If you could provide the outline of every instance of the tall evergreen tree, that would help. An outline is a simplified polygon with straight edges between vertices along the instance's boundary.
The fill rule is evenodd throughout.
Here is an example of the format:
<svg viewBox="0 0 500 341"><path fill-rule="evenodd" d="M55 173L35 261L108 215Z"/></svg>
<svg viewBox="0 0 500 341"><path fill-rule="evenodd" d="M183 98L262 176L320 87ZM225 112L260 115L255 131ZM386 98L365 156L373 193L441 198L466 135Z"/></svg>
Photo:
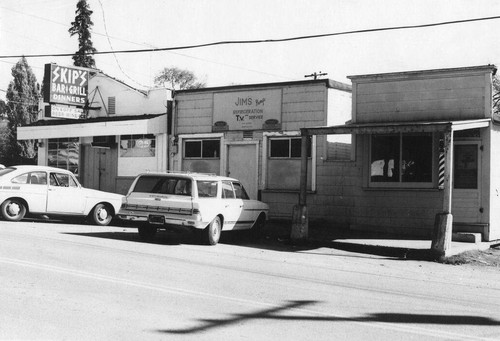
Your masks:
<svg viewBox="0 0 500 341"><path fill-rule="evenodd" d="M69 30L70 36L78 35L79 46L79 50L73 55L74 65L82 67L95 68L95 61L92 54L98 51L93 46L91 39L91 31L93 24L91 17L93 12L90 8L86 0L79 0L77 3L77 8L75 12L75 21L71 23L71 26Z"/></svg>
<svg viewBox="0 0 500 341"><path fill-rule="evenodd" d="M26 58L22 57L12 69L13 80L9 84L6 95L8 108L7 113L8 122L5 140L7 142L2 148L2 152L6 164L27 163L36 163L36 158L37 154L34 140L17 140L17 127L27 125L37 121L38 117L38 103L40 96L39 85L31 68L28 64Z"/></svg>

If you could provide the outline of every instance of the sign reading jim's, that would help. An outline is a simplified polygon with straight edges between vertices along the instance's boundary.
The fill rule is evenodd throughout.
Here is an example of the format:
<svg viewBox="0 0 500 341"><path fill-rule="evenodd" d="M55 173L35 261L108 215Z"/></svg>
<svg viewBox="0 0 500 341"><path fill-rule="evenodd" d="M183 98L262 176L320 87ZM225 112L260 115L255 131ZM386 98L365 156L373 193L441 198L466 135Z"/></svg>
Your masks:
<svg viewBox="0 0 500 341"><path fill-rule="evenodd" d="M87 99L88 87L89 71L86 69L75 67L65 67L54 64L45 64L44 83L44 101L48 103L56 103L83 107L85 104Z"/></svg>
<svg viewBox="0 0 500 341"><path fill-rule="evenodd" d="M218 93L214 94L214 107L213 122L219 124L226 123L229 130L256 130L263 129L263 125L266 121L273 120L279 122L281 121L281 89L273 89L271 90Z"/></svg>

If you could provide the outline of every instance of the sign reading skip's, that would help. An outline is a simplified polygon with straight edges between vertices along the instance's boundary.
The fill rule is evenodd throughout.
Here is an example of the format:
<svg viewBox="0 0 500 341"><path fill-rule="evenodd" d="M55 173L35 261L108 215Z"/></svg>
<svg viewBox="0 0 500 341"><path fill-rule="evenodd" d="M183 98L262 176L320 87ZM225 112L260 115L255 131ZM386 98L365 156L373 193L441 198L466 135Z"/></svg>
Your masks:
<svg viewBox="0 0 500 341"><path fill-rule="evenodd" d="M55 103L83 107L85 104L87 99L88 87L89 71L86 69L75 67L66 67L53 64L45 64L44 81L44 101L48 103Z"/></svg>

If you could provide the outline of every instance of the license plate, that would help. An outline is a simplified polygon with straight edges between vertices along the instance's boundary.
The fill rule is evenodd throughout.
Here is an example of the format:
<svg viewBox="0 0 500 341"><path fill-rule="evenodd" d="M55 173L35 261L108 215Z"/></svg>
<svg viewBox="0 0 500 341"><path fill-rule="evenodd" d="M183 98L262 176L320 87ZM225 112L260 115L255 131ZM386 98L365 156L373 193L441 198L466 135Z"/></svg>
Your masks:
<svg viewBox="0 0 500 341"><path fill-rule="evenodd" d="M165 223L165 219L164 216L158 215L149 215L148 223L149 222L151 224L163 224Z"/></svg>

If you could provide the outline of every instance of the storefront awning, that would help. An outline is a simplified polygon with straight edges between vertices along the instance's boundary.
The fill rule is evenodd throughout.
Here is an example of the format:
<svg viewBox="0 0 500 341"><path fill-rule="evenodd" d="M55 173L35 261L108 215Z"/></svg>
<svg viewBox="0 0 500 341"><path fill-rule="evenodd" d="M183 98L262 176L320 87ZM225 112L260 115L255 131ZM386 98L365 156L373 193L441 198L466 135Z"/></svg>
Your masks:
<svg viewBox="0 0 500 341"><path fill-rule="evenodd" d="M34 125L17 128L17 140L77 137L98 136L127 135L140 134L158 134L167 132L168 126L167 114L161 115L146 115L134 117L128 117L125 119L106 119L97 121L87 120L82 120L72 121L68 120L48 121Z"/></svg>
<svg viewBox="0 0 500 341"><path fill-rule="evenodd" d="M446 121L431 121L409 122L376 123L354 124L350 124L335 126L303 128L302 127L301 132L302 135L318 135L341 134L379 134L402 133L433 132L455 131L489 127L491 119L487 119L468 120Z"/></svg>

